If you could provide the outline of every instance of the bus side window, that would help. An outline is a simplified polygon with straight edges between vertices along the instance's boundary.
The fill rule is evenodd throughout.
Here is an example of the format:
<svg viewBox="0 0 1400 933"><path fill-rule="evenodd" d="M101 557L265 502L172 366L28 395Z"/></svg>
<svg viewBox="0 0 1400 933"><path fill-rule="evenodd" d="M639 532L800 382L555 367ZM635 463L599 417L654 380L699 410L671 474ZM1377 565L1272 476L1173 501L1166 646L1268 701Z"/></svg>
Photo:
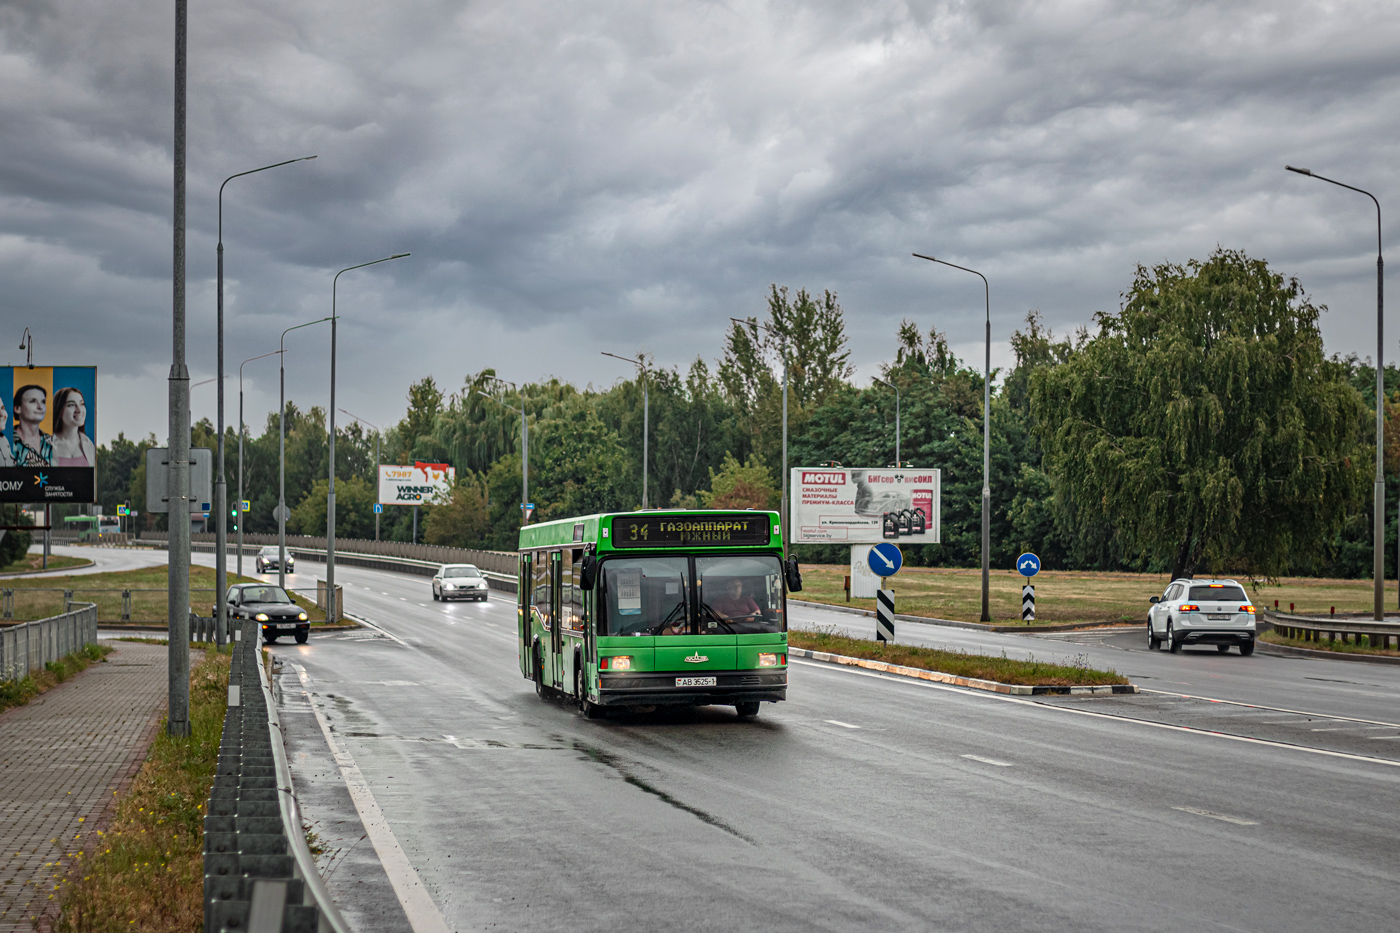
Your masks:
<svg viewBox="0 0 1400 933"><path fill-rule="evenodd" d="M571 628L578 630L586 629L587 619L581 584L581 574L583 554L583 549L575 549L570 552L566 552L566 575L570 606Z"/></svg>
<svg viewBox="0 0 1400 933"><path fill-rule="evenodd" d="M540 617L541 623L546 630L551 630L552 620L551 564L547 552L540 552L533 561L532 584L532 597L531 604Z"/></svg>

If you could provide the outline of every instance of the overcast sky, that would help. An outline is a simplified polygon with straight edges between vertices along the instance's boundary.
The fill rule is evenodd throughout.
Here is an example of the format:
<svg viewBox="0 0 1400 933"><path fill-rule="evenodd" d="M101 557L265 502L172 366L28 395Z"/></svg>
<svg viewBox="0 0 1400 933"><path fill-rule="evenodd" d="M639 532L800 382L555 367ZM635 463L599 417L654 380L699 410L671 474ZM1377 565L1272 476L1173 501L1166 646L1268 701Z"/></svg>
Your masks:
<svg viewBox="0 0 1400 933"><path fill-rule="evenodd" d="M728 317L762 313L769 283L839 293L861 379L890 357L901 317L945 330L964 359L981 361L982 292L976 277L909 257L917 249L981 270L990 278L995 365L1010 361L1007 337L1034 307L1061 333L1118 304L1136 263L1183 262L1224 244L1267 259L1332 309L1322 323L1329 351L1375 355L1374 208L1365 197L1283 171L1288 162L1370 189L1394 215L1400 115L1400 17L1387 2L666 3L232 0L190 4L188 358L194 382L214 376L216 193L225 175L313 152L320 158L231 182L225 192L228 423L236 422L239 361L275 349L282 328L330 314L332 276L338 268L408 250L413 257L340 277L339 405L385 427L402 417L408 383L430 373L446 391L487 365L516 381L548 376L606 386L628 369L598 352L648 353L665 366L718 357ZM172 2L0 0L0 349L0 361L18 362L22 327L34 331L38 363L99 365L99 436L165 434L171 340ZM329 335L324 324L288 336L288 396L304 407L328 400ZM259 427L277 404L276 358L246 367L248 421ZM192 388L194 417L214 416L214 384ZM1391 326L1386 357L1400 358L1400 327Z"/></svg>

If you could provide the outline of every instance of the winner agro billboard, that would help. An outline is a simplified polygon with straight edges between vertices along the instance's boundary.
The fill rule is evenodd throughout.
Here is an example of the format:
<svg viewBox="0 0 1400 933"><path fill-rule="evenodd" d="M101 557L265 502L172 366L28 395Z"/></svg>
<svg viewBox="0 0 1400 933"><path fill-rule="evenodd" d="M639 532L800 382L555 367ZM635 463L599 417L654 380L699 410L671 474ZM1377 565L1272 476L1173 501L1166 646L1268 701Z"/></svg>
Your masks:
<svg viewBox="0 0 1400 933"><path fill-rule="evenodd" d="M941 543L941 471L936 469L878 469L796 468L791 471L791 521L790 540L795 543L873 543L886 540L923 544Z"/></svg>
<svg viewBox="0 0 1400 933"><path fill-rule="evenodd" d="M417 462L410 466L380 465L378 502L384 505L409 505L434 504L449 501L455 480L455 468L445 464Z"/></svg>
<svg viewBox="0 0 1400 933"><path fill-rule="evenodd" d="M0 367L0 502L43 503L90 503L94 502L96 453L96 374L93 366L57 367L20 367Z"/></svg>

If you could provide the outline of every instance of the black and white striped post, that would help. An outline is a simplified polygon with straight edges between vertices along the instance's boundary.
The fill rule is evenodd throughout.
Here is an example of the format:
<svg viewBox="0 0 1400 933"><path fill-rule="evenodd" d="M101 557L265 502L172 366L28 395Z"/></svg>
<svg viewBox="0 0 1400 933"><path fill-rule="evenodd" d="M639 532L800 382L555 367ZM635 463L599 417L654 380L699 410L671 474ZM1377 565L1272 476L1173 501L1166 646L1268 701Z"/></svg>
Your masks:
<svg viewBox="0 0 1400 933"><path fill-rule="evenodd" d="M894 640L894 602L892 590L883 587L877 591L876 624L876 637L878 641L885 642Z"/></svg>
<svg viewBox="0 0 1400 933"><path fill-rule="evenodd" d="M1022 554L1017 560L1017 569L1026 579L1023 589L1022 610L1021 617L1024 622L1035 621L1035 589L1030 579L1040 571L1040 562L1038 557L1032 553L1027 552Z"/></svg>
<svg viewBox="0 0 1400 933"><path fill-rule="evenodd" d="M902 566L902 553L896 545L888 542L882 542L872 547L867 558L870 569L881 578L881 585L876 594L877 601L876 612L876 639L881 642L894 641L894 601L893 592L888 587L888 578L896 574Z"/></svg>

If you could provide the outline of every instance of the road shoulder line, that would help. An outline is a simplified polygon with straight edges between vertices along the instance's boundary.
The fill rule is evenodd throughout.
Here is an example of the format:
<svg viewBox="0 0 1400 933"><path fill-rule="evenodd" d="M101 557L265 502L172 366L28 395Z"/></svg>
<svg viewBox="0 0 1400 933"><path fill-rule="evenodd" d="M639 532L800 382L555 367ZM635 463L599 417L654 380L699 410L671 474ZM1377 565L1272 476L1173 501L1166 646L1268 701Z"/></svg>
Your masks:
<svg viewBox="0 0 1400 933"><path fill-rule="evenodd" d="M884 662L804 649L789 647L789 655L811 660L869 669L889 674L997 693L1018 696L1135 694L1140 691L1136 684L1083 686L1038 686L1006 684L992 681L957 676L940 672L895 665Z"/></svg>
<svg viewBox="0 0 1400 933"><path fill-rule="evenodd" d="M400 845L352 755L338 743L323 712L311 698L310 679L303 666L293 664L323 735L346 784L355 807L408 920L415 933L450 933L450 929Z"/></svg>

